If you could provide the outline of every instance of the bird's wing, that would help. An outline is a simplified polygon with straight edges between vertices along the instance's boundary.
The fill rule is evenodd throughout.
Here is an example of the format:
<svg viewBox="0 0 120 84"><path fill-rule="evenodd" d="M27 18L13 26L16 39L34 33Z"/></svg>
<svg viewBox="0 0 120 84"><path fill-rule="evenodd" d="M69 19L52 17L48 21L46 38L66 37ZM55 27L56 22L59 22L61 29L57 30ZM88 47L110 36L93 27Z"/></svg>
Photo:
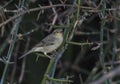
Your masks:
<svg viewBox="0 0 120 84"><path fill-rule="evenodd" d="M49 35L43 39L40 43L35 46L37 47L41 47L51 45L55 44L54 43L55 38L53 34Z"/></svg>

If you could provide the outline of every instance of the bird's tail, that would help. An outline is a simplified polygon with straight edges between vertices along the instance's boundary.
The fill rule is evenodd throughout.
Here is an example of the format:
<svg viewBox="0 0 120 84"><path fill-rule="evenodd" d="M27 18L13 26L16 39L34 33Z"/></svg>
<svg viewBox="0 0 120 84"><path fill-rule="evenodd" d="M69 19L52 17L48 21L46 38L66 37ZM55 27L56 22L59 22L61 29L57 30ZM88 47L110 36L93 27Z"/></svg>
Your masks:
<svg viewBox="0 0 120 84"><path fill-rule="evenodd" d="M31 53L32 53L32 50L28 51L28 52L24 54L20 57L17 59L21 59Z"/></svg>

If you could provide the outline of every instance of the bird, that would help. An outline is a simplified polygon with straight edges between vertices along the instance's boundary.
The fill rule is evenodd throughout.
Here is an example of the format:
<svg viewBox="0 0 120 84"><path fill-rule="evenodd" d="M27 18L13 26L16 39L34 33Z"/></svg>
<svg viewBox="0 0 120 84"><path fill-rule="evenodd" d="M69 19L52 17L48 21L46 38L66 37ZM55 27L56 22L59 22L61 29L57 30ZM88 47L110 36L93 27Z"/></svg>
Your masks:
<svg viewBox="0 0 120 84"><path fill-rule="evenodd" d="M18 58L20 59L28 55L28 54L41 52L45 54L43 55L49 56L46 54L53 52L54 50L55 52L57 48L59 48L63 41L63 30L61 29L55 29L52 33L47 36L36 45L30 50L26 53L24 54L20 57Z"/></svg>

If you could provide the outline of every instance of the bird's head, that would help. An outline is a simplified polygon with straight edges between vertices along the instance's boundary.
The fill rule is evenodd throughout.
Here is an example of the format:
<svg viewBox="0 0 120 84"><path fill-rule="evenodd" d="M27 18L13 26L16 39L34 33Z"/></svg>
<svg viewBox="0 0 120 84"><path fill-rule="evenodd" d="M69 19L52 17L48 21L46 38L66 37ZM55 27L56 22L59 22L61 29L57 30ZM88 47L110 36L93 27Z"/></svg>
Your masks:
<svg viewBox="0 0 120 84"><path fill-rule="evenodd" d="M53 35L54 33L56 37L63 37L63 30L61 29L57 29L53 31Z"/></svg>

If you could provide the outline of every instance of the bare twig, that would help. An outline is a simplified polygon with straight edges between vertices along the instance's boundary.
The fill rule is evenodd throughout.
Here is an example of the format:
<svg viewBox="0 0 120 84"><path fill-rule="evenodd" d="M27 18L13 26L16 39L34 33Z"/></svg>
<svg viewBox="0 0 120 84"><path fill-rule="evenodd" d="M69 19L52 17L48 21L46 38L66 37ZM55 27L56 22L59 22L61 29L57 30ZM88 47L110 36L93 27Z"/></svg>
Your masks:
<svg viewBox="0 0 120 84"><path fill-rule="evenodd" d="M12 71L11 76L10 84L14 84L13 83L15 77L17 65L17 55L20 47L20 43L18 42L16 46L16 50L14 56L14 62Z"/></svg>
<svg viewBox="0 0 120 84"><path fill-rule="evenodd" d="M22 64L21 73L19 77L19 82L18 80L19 84L21 84L23 79L25 70L26 60L26 55L23 59ZM27 51L30 43L30 39L29 37L25 48L25 52L24 53Z"/></svg>
<svg viewBox="0 0 120 84"><path fill-rule="evenodd" d="M1 22L0 27L4 26L5 25L11 21L19 17L20 16L24 15L24 14L32 12L41 10L55 7L66 6L72 6L70 5L56 4L58 5L46 6L35 8L34 8L21 12L18 14L8 19L2 23Z"/></svg>
<svg viewBox="0 0 120 84"><path fill-rule="evenodd" d="M104 75L100 78L97 80L90 83L91 84L103 84L106 80L114 77L120 75L119 71L120 73L120 65L119 67L111 71Z"/></svg>

